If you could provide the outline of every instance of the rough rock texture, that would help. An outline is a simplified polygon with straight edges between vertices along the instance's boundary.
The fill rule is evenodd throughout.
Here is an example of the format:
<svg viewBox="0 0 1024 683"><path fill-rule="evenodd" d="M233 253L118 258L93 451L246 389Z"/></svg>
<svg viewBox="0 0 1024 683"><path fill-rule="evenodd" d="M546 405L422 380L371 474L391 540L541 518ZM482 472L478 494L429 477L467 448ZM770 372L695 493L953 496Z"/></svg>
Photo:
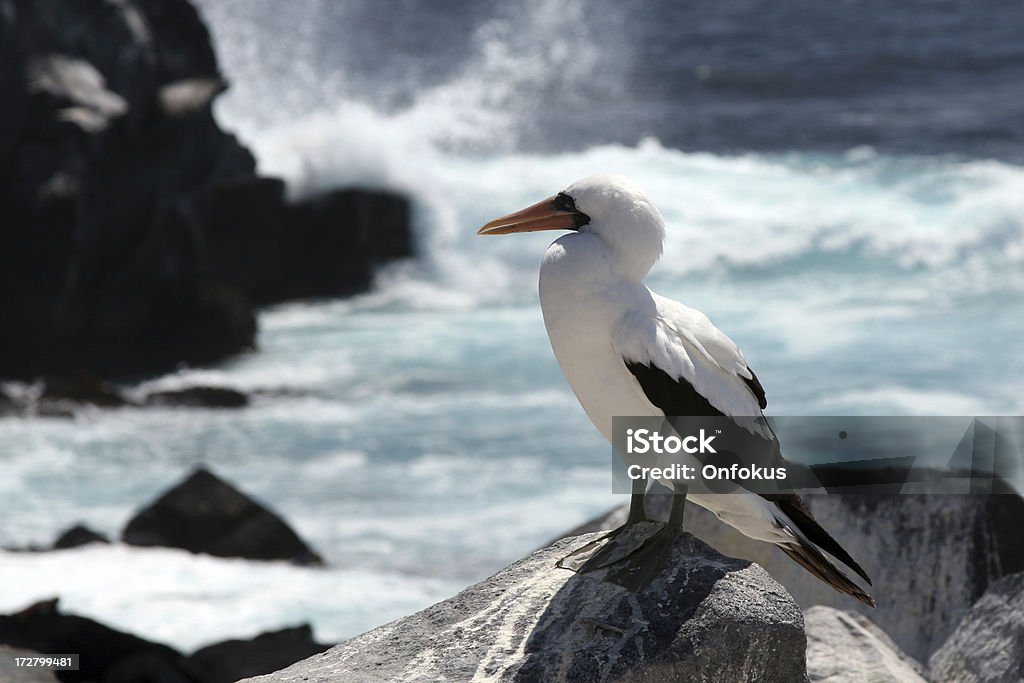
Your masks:
<svg viewBox="0 0 1024 683"><path fill-rule="evenodd" d="M194 552L226 557L239 557L262 560L289 560L302 564L321 564L321 558L278 516L205 469L199 468L133 517L123 531L122 540L130 545L178 547Z"/></svg>
<svg viewBox="0 0 1024 683"><path fill-rule="evenodd" d="M17 667L14 658L40 656L39 652L5 646L0 646L0 681L7 683L53 683L58 680L54 671L37 668Z"/></svg>
<svg viewBox="0 0 1024 683"><path fill-rule="evenodd" d="M80 654L80 670L59 672L63 681L102 681L106 683L137 683L141 681L159 681L163 683L194 683L193 677L184 672L182 655L170 647L112 629L88 618L59 613L56 599L38 603L12 615L0 615L0 643L50 654Z"/></svg>
<svg viewBox="0 0 1024 683"><path fill-rule="evenodd" d="M800 611L786 592L759 567L721 555L686 533L677 540L670 565L639 595L601 580L602 572L581 575L553 566L565 554L599 536L594 534L556 542L453 597L413 615L381 627L270 676L250 680L268 682L491 680L514 681L775 681L790 683L805 680L805 642Z"/></svg>
<svg viewBox="0 0 1024 683"><path fill-rule="evenodd" d="M990 683L1014 681L1024 681L1024 573L1016 573L994 582L982 597L969 611L946 642L930 659L931 674L936 683Z"/></svg>
<svg viewBox="0 0 1024 683"><path fill-rule="evenodd" d="M1008 494L985 496L953 495L940 496L843 494L803 496L818 521L855 558L872 578L876 610L863 606L822 583L769 544L751 541L695 504L687 505L684 528L726 555L752 560L763 567L792 594L804 609L820 604L864 613L912 657L923 662L944 642L961 618L992 582L1007 573L1024 571L1024 545L1021 540L1020 523L1024 516L1024 499ZM626 517L626 504L572 531L567 535L619 526ZM671 502L669 496L649 496L649 516L665 519Z"/></svg>
<svg viewBox="0 0 1024 683"><path fill-rule="evenodd" d="M206 683L233 683L242 678L271 672L326 650L331 645L315 642L309 624L261 634L249 640L229 640L205 647L192 654L187 660L187 667L196 677Z"/></svg>
<svg viewBox="0 0 1024 683"><path fill-rule="evenodd" d="M251 346L256 331L253 303L295 296L334 296L366 289L375 264L411 253L406 200L376 192L354 192L288 206L280 180L257 177L253 155L215 122L210 105L226 85L219 72L209 34L190 0L47 0L43 2L0 0L0 291L0 377L27 377L89 370L101 377L156 372L181 364L212 362ZM308 253L317 256L312 269L297 260Z"/></svg>
<svg viewBox="0 0 1024 683"><path fill-rule="evenodd" d="M807 637L807 670L809 681L836 683L843 681L858 681L862 683L926 683L924 668L900 650L884 632L862 615L817 605L804 612L805 630Z"/></svg>

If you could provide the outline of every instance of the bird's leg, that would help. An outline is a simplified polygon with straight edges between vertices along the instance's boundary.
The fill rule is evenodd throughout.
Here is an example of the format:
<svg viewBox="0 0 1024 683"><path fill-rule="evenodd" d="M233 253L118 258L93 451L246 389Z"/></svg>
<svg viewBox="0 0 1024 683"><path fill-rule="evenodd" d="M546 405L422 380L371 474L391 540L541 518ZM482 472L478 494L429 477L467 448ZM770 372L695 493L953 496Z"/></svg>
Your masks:
<svg viewBox="0 0 1024 683"><path fill-rule="evenodd" d="M647 520L645 505L645 494L641 480L638 479L633 481L633 487L627 519L625 523L627 525Z"/></svg>
<svg viewBox="0 0 1024 683"><path fill-rule="evenodd" d="M687 490L684 485L682 490L674 493L668 521L662 525L639 546L630 553L628 562L624 562L611 568L605 580L636 592L646 587L672 560L672 550L677 539L682 532Z"/></svg>
<svg viewBox="0 0 1024 683"><path fill-rule="evenodd" d="M677 534L682 531L684 514L687 494L687 488L685 484L681 484L682 488L681 492L677 491L673 496L673 500L667 525L671 529Z"/></svg>
<svg viewBox="0 0 1024 683"><path fill-rule="evenodd" d="M581 564L577 563L568 567L580 573L585 573L604 568L609 570L604 580L636 592L643 589L662 572L671 561L673 548L676 540L682 532L687 490L684 486L674 494L668 521L664 523L649 521L643 510L643 500L639 500L639 512L635 498L631 503L629 519L626 524L576 552L588 551L596 545L602 545ZM558 566L567 566L564 558Z"/></svg>
<svg viewBox="0 0 1024 683"><path fill-rule="evenodd" d="M645 508L645 496L646 480L634 479L632 485L632 491L629 510L625 523L617 528L575 550L558 561L555 566L578 572L592 571L623 559L640 547L662 524L648 520ZM625 538L620 541L619 536L632 536L639 532L640 539Z"/></svg>

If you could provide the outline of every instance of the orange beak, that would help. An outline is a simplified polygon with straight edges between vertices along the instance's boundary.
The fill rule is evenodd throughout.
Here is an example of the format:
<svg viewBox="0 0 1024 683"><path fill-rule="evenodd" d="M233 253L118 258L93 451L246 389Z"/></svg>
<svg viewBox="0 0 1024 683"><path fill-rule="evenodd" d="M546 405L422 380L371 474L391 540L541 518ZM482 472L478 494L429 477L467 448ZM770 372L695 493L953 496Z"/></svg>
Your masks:
<svg viewBox="0 0 1024 683"><path fill-rule="evenodd" d="M572 230L578 228L584 215L577 211L556 209L556 195L521 210L496 219L489 222L478 230L477 235L496 235L547 230L566 229Z"/></svg>

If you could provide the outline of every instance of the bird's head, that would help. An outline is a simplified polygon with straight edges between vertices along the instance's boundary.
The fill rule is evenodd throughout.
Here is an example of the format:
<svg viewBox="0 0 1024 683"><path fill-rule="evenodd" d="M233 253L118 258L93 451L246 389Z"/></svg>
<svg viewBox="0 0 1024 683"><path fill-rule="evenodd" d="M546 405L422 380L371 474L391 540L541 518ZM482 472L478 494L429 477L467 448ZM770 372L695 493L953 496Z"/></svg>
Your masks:
<svg viewBox="0 0 1024 683"><path fill-rule="evenodd" d="M638 281L644 277L662 253L665 234L665 223L660 213L644 190L632 180L620 174L598 174L576 181L557 194L521 210L489 222L477 232L481 235L494 235L560 229L598 236L612 252L616 269L626 278Z"/></svg>

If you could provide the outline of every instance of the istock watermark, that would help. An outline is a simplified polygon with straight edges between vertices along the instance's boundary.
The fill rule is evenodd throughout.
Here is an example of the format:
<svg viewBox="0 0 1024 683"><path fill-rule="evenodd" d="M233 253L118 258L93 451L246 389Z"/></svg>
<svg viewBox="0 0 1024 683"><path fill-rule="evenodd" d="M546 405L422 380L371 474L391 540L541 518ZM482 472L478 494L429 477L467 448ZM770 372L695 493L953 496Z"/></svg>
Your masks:
<svg viewBox="0 0 1024 683"><path fill-rule="evenodd" d="M674 433L663 437L659 432L646 429L626 429L628 454L644 454L649 452L673 454L683 452L693 454L717 453L712 445L715 435L708 436L704 429L700 429L699 435L680 437Z"/></svg>
<svg viewBox="0 0 1024 683"><path fill-rule="evenodd" d="M979 494L1024 492L1024 417L876 417L857 416L740 418L678 416L669 418L621 417L613 418L613 492L632 493L636 482L655 483L693 493L732 493L746 490L764 494L805 492L909 494Z"/></svg>

